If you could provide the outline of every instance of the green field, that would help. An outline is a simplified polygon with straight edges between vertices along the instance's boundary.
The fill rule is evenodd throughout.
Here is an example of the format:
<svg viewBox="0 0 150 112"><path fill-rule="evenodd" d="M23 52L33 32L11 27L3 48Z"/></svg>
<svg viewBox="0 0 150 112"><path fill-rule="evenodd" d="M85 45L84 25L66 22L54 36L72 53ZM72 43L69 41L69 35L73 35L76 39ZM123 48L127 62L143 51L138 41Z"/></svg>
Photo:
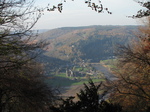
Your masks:
<svg viewBox="0 0 150 112"><path fill-rule="evenodd" d="M109 59L107 60L101 60L100 63L104 65L105 65L112 70L118 68L116 67L117 61L116 59Z"/></svg>
<svg viewBox="0 0 150 112"><path fill-rule="evenodd" d="M46 82L47 84L52 86L63 87L75 85L83 85L83 83L88 83L89 79L90 78L80 77L73 77L75 78L66 77L66 74L65 73L61 73L59 74L47 79ZM103 79L97 79L93 77L89 77L94 81L92 82L100 82L105 80Z"/></svg>
<svg viewBox="0 0 150 112"><path fill-rule="evenodd" d="M76 83L71 84L73 85L83 85L84 83L88 83L89 81L89 79L85 79L87 80L83 80ZM104 81L104 79L92 79L92 80L94 83Z"/></svg>

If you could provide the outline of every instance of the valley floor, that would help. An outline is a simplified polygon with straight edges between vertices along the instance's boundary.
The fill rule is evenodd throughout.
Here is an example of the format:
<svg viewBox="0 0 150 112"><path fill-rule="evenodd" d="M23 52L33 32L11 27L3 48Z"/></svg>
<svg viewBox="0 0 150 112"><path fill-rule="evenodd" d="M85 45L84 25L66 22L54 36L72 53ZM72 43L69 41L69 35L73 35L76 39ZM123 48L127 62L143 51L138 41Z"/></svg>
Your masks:
<svg viewBox="0 0 150 112"><path fill-rule="evenodd" d="M82 85L76 85L64 87L62 89L62 94L61 95L65 97L72 96L76 96L77 92L78 94L80 90L84 88L84 87L83 83ZM110 68L105 67L103 64L97 63L92 63L92 66L97 70L103 73L106 79L111 81L116 79L116 78L111 72L109 69Z"/></svg>

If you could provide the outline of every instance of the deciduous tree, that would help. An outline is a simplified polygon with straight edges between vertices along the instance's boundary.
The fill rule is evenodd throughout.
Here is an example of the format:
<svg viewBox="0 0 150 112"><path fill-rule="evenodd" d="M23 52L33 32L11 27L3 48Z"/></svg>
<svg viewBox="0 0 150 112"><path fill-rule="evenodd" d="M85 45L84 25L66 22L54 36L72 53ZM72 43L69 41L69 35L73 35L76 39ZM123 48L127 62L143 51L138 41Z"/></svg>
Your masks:
<svg viewBox="0 0 150 112"><path fill-rule="evenodd" d="M48 106L52 103L53 95L52 89L46 85L44 81L44 77L42 75L42 65L41 65L34 61L33 60L41 50L46 44L45 42L37 40L35 37L36 37L36 33L31 31L32 26L33 27L40 17L42 12L42 9L34 8L33 5L33 1L31 0L0 0L0 112L18 112L23 111L21 112L38 111L47 111Z"/></svg>
<svg viewBox="0 0 150 112"><path fill-rule="evenodd" d="M146 1L148 2L144 2L140 0L136 0L136 2L140 4L141 6L145 8L146 9L140 9L137 13L137 14L131 17L135 18L140 18L150 16L150 1L148 0Z"/></svg>
<svg viewBox="0 0 150 112"><path fill-rule="evenodd" d="M111 95L112 100L122 105L126 110L135 112L144 112L149 109L150 105L150 31L150 19L148 19L148 24L144 27L140 28L140 33L138 33L137 38L136 38L132 41L130 45L124 46L120 45L117 51L118 59L118 70L117 72L118 80L112 83L111 83L114 87L114 93L112 93L112 97Z"/></svg>

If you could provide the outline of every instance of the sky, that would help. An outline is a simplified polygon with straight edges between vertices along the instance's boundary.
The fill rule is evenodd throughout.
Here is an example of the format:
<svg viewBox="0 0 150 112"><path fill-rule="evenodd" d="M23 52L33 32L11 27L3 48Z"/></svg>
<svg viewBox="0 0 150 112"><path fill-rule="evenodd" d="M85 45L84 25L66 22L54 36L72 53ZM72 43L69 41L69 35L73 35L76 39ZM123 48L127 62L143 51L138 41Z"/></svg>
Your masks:
<svg viewBox="0 0 150 112"><path fill-rule="evenodd" d="M126 16L131 16L135 14L136 14L136 12L142 8L140 5L133 0L101 0L102 3L104 7L109 9L112 13L111 15L109 14L105 11L102 13L98 13L92 10L85 3L84 4L85 0L73 0L75 1L70 0L66 0L66 1L63 5L63 9L62 13L55 11L51 12L45 11L44 14L37 23L34 27L34 29L51 29L63 27L73 27L80 26L99 25L139 25L141 20L129 18ZM45 7L49 4L50 4L49 8L61 2L63 0L35 0L35 5L39 7ZM94 2L98 3L98 0L91 0ZM141 0L143 1L145 0Z"/></svg>

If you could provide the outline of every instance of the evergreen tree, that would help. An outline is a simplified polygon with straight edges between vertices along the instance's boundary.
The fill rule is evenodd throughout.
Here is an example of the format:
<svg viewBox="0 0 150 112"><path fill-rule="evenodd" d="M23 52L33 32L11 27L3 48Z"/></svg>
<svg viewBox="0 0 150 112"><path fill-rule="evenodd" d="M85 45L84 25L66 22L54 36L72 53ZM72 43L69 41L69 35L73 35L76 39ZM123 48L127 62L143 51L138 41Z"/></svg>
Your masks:
<svg viewBox="0 0 150 112"><path fill-rule="evenodd" d="M51 112L120 112L122 111L122 107L121 106L117 104L113 104L103 100L102 97L108 93L106 91L101 94L101 95L98 93L100 88L102 84L103 83L101 83L97 85L94 84L92 80L91 81L90 79L89 84L84 84L84 89L81 89L79 93L78 92L77 96L79 100L76 102L75 102L72 100L76 97L70 97L66 99L61 99L61 104L55 105L56 106L51 106L51 108L49 108L53 111Z"/></svg>

